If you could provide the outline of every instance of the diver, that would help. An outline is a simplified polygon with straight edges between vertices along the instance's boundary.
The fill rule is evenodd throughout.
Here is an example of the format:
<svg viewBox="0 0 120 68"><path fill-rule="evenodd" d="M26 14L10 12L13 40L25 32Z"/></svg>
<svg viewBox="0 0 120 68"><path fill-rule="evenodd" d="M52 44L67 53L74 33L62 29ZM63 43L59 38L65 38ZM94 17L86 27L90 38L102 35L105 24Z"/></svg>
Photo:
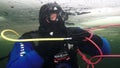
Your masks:
<svg viewBox="0 0 120 68"><path fill-rule="evenodd" d="M43 41L23 42L16 42L14 45L12 50L11 51L9 59L7 66L7 68L79 68L78 62L76 48L80 49L82 52L91 56L99 55L99 53L97 49L90 42L86 41L84 41L85 37L89 37L91 34L87 31L78 27L66 27L65 24L65 20L67 20L67 16L62 8L56 3L46 3L48 4L44 4L40 9L39 14L39 21L40 25L38 30L34 31L31 31L23 34L20 38L21 39L41 38L62 38L71 37L72 39L68 41ZM91 38L101 49L104 55L105 54L110 54L110 46L107 40L104 38L94 34Z"/></svg>

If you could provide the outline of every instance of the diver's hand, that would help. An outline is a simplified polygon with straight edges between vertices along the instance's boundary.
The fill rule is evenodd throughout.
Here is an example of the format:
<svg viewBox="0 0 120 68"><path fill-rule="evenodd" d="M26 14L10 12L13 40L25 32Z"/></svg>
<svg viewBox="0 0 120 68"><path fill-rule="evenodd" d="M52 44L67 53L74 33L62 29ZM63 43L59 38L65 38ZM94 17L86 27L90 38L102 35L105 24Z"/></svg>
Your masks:
<svg viewBox="0 0 120 68"><path fill-rule="evenodd" d="M90 37L90 33L86 31L84 32L83 32L79 34L75 34L71 35L72 39L72 41L83 41L86 37Z"/></svg>

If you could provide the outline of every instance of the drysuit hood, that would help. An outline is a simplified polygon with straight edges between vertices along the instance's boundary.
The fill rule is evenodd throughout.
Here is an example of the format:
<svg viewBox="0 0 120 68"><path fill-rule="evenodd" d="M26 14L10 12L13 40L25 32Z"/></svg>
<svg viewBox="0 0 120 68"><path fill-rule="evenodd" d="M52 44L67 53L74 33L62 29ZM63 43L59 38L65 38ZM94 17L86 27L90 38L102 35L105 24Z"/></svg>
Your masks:
<svg viewBox="0 0 120 68"><path fill-rule="evenodd" d="M44 5L43 5L40 10L39 15L39 21L40 25L39 30L41 30L41 31L50 33L51 32L60 33L64 33L66 30L66 28L64 24L66 24L63 22L65 21L63 18L64 13L63 15L64 12L60 6L56 3L48 3ZM57 18L55 21L51 21L50 19L50 15L53 13L57 14Z"/></svg>

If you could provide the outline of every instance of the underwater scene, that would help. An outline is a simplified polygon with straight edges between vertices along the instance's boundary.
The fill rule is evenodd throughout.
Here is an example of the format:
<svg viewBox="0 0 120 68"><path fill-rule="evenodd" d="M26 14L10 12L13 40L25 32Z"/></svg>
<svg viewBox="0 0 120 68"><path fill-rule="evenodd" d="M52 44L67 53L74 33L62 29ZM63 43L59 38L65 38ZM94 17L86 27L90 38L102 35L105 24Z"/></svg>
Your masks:
<svg viewBox="0 0 120 68"><path fill-rule="evenodd" d="M6 32L5 35L6 36L10 38L17 39L22 35L27 32L31 31L38 30L40 25L39 24L39 11L41 6L47 3L52 2L58 3L63 9L66 13L64 19L65 17L65 26L68 27L79 27L83 29L87 29L92 31L93 33L105 38L109 41L111 49L111 54L110 52L111 57L103 57L101 61L98 63L93 65L96 66L93 68L120 68L120 28L120 0L0 0L0 33L5 30L8 29L16 31L19 35L19 36L11 32ZM8 56L10 53L13 47L15 42L13 41L9 41L5 39L0 35L0 68L6 68L9 58ZM82 57L78 55L78 63L80 68L85 68L87 67L87 63L82 59ZM113 55L115 56L112 56Z"/></svg>

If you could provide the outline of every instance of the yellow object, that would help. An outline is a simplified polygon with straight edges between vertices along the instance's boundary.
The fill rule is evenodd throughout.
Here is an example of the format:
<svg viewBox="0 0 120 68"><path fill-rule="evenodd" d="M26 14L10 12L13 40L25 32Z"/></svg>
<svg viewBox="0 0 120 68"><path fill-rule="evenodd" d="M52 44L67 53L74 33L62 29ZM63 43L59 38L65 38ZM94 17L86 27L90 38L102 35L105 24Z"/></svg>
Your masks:
<svg viewBox="0 0 120 68"><path fill-rule="evenodd" d="M5 35L6 32L12 32L16 34L17 36L21 36L15 31L10 29L6 29L1 32L1 37L6 40L16 42L22 42L35 41L60 41L67 40L71 40L73 38L39 38L27 39L16 39L10 38L6 36Z"/></svg>

